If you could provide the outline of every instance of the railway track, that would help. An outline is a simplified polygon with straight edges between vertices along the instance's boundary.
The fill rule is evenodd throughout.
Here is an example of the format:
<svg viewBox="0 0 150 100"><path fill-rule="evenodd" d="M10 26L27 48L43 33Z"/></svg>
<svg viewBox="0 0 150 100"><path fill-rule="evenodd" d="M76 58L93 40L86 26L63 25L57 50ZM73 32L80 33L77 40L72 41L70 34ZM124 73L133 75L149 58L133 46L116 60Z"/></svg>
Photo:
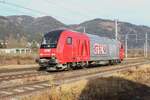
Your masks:
<svg viewBox="0 0 150 100"><path fill-rule="evenodd" d="M3 77L8 76L13 76L21 74L37 73L36 72L38 71L38 67L32 67L30 68L23 68L9 69L0 69L0 80L2 79L1 76L2 77L5 76Z"/></svg>
<svg viewBox="0 0 150 100"><path fill-rule="evenodd" d="M3 68L5 69L0 69L0 75L7 73L7 74L10 73L23 72L27 71L25 72L37 71L39 67L29 67L31 68L27 67L29 68L15 68L11 69ZM126 59L122 62L125 63L129 63L129 62L133 63L138 61L145 60L145 58L139 58L141 59L138 58L134 59L136 58L132 59Z"/></svg>
<svg viewBox="0 0 150 100"><path fill-rule="evenodd" d="M16 69L8 70L8 73L5 69L5 72L1 73L0 74L0 82L13 80L18 79L22 79L30 77L42 76L47 75L53 75L54 77L58 77L60 76L61 78L61 75L70 74L68 73L73 74L75 74L77 70L79 74L80 73L84 71L87 73L89 70L89 72L94 71L95 73L95 69L97 71L102 71L108 69L109 69L113 66L108 66L106 67L91 67L91 70L90 68L88 69L82 69L69 71L65 72L67 71L58 72L54 72L50 73L42 71L37 71L37 67L31 68ZM114 66L112 67L117 66L115 67L128 64L135 63L138 61L139 63L139 60L132 60L134 61L130 60L132 61L125 61L120 64L116 65L112 65ZM141 63L143 60L140 60ZM1 70L0 72L2 72Z"/></svg>
<svg viewBox="0 0 150 100"><path fill-rule="evenodd" d="M5 68L0 70L0 74L4 73L13 72L25 71L38 70L38 67L32 67L30 68L19 68L9 69Z"/></svg>
<svg viewBox="0 0 150 100"><path fill-rule="evenodd" d="M25 73L16 74L10 75L4 75L0 76L0 82L13 80L16 79L20 79L24 78L33 77L44 75L48 75L50 73L44 72L27 72Z"/></svg>
<svg viewBox="0 0 150 100"><path fill-rule="evenodd" d="M54 74L54 84L51 84L50 86L49 80L45 81L37 82L30 84L25 84L11 87L1 88L0 89L0 99L3 98L1 99L8 98L6 99L11 98L17 96L19 96L29 94L33 92L35 92L43 90L50 89L51 86L53 85L58 86L62 84L69 83L80 80L85 79L90 79L102 77L107 77L111 75L116 72L123 71L127 70L131 68L140 66L141 65L150 63L149 61L144 61L146 62L141 62L130 64L119 65L116 67L109 67L101 70L97 70L92 72L90 71L94 69L88 69L90 70L86 69L86 70L75 71L67 73L63 72L62 73ZM80 76L79 74L80 72Z"/></svg>

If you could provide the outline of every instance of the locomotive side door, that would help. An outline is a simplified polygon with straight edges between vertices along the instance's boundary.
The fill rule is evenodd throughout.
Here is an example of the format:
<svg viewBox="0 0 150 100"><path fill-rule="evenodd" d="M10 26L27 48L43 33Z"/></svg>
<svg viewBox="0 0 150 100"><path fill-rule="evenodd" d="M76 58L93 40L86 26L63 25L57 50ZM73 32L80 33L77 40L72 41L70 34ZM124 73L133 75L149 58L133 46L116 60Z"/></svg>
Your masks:
<svg viewBox="0 0 150 100"><path fill-rule="evenodd" d="M73 54L73 42L72 37L68 37L67 36L66 41L64 49L64 58L66 62L72 62Z"/></svg>

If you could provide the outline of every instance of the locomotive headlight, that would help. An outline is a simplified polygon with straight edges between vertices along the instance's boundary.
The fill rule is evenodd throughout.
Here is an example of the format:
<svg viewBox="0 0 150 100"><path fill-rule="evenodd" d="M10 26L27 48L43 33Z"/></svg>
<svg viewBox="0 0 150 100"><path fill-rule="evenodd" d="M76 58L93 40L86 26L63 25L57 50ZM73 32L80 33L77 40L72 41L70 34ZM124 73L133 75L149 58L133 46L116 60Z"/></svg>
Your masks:
<svg viewBox="0 0 150 100"><path fill-rule="evenodd" d="M55 53L52 53L51 56L55 56Z"/></svg>
<svg viewBox="0 0 150 100"><path fill-rule="evenodd" d="M40 53L40 56L43 56L43 53Z"/></svg>

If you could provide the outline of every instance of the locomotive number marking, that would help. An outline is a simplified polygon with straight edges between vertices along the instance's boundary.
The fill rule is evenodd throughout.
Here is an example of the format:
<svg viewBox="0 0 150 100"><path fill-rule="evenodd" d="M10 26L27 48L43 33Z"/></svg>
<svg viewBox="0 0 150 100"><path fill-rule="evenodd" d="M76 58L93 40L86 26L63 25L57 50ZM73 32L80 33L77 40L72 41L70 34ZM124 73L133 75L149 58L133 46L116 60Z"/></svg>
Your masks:
<svg viewBox="0 0 150 100"><path fill-rule="evenodd" d="M94 46L94 54L99 55L103 54L107 54L107 49L106 45L102 44L99 44L95 43Z"/></svg>

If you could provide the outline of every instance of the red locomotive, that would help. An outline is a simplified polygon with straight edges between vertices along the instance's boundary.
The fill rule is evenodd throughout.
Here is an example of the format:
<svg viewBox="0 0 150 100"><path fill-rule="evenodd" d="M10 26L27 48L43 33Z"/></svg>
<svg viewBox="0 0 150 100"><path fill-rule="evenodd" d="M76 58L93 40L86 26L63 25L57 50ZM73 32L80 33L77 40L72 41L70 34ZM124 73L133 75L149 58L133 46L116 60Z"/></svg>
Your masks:
<svg viewBox="0 0 150 100"><path fill-rule="evenodd" d="M124 49L122 45L119 41L112 39L111 39L104 37L100 37L98 36L85 33L82 33L69 30L54 30L56 31L52 31L44 35L43 40L40 47L40 53L39 66L40 64L41 68L44 68L48 70L56 70L72 68L88 66L90 64L98 64L102 61L108 61L111 63L118 63L122 61L124 57Z"/></svg>

